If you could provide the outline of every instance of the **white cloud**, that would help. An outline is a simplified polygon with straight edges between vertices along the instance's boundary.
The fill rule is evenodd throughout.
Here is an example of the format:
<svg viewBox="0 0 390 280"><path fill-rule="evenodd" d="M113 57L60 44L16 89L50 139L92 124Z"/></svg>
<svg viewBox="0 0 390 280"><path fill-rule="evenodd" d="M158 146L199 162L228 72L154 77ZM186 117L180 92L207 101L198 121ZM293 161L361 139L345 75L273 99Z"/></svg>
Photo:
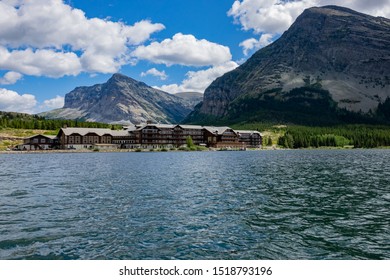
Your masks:
<svg viewBox="0 0 390 280"><path fill-rule="evenodd" d="M220 65L214 66L205 70L195 71L189 71L186 75L187 77L180 85L176 84L164 85L160 87L154 87L172 94L180 92L204 92L207 87L217 78L230 71L238 67L238 63L231 61L224 63Z"/></svg>
<svg viewBox="0 0 390 280"><path fill-rule="evenodd" d="M148 20L142 20L142 21L135 23L134 26L128 26L125 31L126 36L129 38L129 43L134 44L132 45L137 45L142 43L149 39L151 34L162 30L165 29L165 25L159 23L155 24L152 23Z"/></svg>
<svg viewBox="0 0 390 280"><path fill-rule="evenodd" d="M7 85L15 84L17 81L23 77L23 75L17 72L11 71L5 74L3 78L0 78L0 84Z"/></svg>
<svg viewBox="0 0 390 280"><path fill-rule="evenodd" d="M141 77L146 77L144 76L151 75L157 77L158 77L162 80L166 80L168 76L167 75L165 72L166 71L160 71L155 68L153 68L146 71L147 72L142 72L141 75Z"/></svg>
<svg viewBox="0 0 390 280"><path fill-rule="evenodd" d="M2 88L0 88L0 111L18 112L31 113L33 112L37 102L34 95L28 94L19 95L17 92L9 90Z"/></svg>
<svg viewBox="0 0 390 280"><path fill-rule="evenodd" d="M279 34L287 29L291 25L298 15L302 13L305 8L315 6L316 0L289 1L275 0L246 0L240 1L236 0L231 8L228 12L228 15L235 17L236 22L241 24L244 30L254 30L255 34L264 33Z"/></svg>
<svg viewBox="0 0 390 280"><path fill-rule="evenodd" d="M0 9L2 16L0 20L1 27L0 32L0 43L15 47L26 45L39 48L50 47L54 47L60 49L65 45L70 45L73 50L83 50L92 48L97 52L102 51L116 53L125 49L127 43L134 45L140 44L148 39L152 33L159 31L165 28L163 24L153 24L147 20L140 21L131 26L126 25L120 22L114 22L97 18L87 18L82 10L73 8L65 4L60 0L35 0L33 1L23 0L20 5L14 4L0 3Z"/></svg>
<svg viewBox="0 0 390 280"><path fill-rule="evenodd" d="M79 59L75 53L71 52L63 52L45 49L35 51L29 48L24 50L18 50L8 51L7 49L0 46L0 68L19 72L28 75L38 76L59 77L66 75L77 75L83 70Z"/></svg>
<svg viewBox="0 0 390 280"><path fill-rule="evenodd" d="M342 6L350 8L357 11L375 16L380 16L390 18L390 0L377 0L373 1L357 0L351 0L347 1L343 0L316 0L317 6L334 5Z"/></svg>
<svg viewBox="0 0 390 280"><path fill-rule="evenodd" d="M135 23L132 27L121 22L114 22L106 19L88 18L82 10L73 8L60 0L31 0L9 1L0 1L0 46L7 51L9 55L17 55L23 59L3 61L4 59L0 56L0 69L9 70L17 69L23 74L40 76L50 73L52 77L59 77L65 75L77 75L81 71L94 73L95 72L110 73L118 71L120 67L128 62L129 47L143 43L150 38L151 34L164 29L164 25L146 20ZM57 69L53 69L58 62L64 62L65 66L61 63L57 65ZM43 57L43 63L39 63L39 59Z"/></svg>
<svg viewBox="0 0 390 280"><path fill-rule="evenodd" d="M41 108L45 108L43 109L47 110L61 108L64 106L64 97L60 96L57 95L56 97L48 100L45 100L42 105Z"/></svg>
<svg viewBox="0 0 390 280"><path fill-rule="evenodd" d="M272 41L273 35L271 34L262 34L258 40L254 38L251 38L244 41L239 44L243 49L243 53L246 55L248 55L249 51L253 50L257 50L266 46L272 43L273 39Z"/></svg>
<svg viewBox="0 0 390 280"><path fill-rule="evenodd" d="M41 103L37 101L35 96L31 94L20 94L14 91L2 88L0 88L0 111L19 112L33 114L58 108L62 108L64 105L64 97L58 95L54 98L45 100Z"/></svg>
<svg viewBox="0 0 390 280"><path fill-rule="evenodd" d="M245 40L239 44L243 49L244 54L248 55L249 51L258 49L272 43L272 38L288 29L300 14L306 9L315 6L338 5L348 7L357 11L377 16L390 17L390 0L367 1L359 0L298 0L294 1L278 0L236 0L228 12L228 15L234 17L236 23L241 25L243 30L251 30L256 34L262 34L259 40L252 38Z"/></svg>
<svg viewBox="0 0 390 280"><path fill-rule="evenodd" d="M154 63L170 66L174 64L178 64L188 66L201 66L218 65L230 61L232 57L229 48L206 40L205 39L199 40L192 35L185 35L181 33L176 33L172 39L166 39L161 42L154 42L147 46L140 46L131 54L135 57L142 60L148 60Z"/></svg>
<svg viewBox="0 0 390 280"><path fill-rule="evenodd" d="M228 12L228 15L234 17L236 23L241 24L243 30L252 30L257 34L261 33L280 34L289 28L290 26L301 13L307 8L315 6L334 5L344 6L358 11L376 16L381 16L390 17L390 1L388 0L371 1L357 0L351 0L347 1L343 0L298 0L294 1L278 0L236 0Z"/></svg>

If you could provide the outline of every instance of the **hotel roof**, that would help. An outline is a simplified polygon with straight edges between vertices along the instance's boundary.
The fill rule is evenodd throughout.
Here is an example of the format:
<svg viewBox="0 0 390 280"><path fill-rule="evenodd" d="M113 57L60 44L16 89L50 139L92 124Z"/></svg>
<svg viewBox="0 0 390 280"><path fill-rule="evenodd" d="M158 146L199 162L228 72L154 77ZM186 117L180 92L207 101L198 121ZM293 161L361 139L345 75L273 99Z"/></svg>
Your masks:
<svg viewBox="0 0 390 280"><path fill-rule="evenodd" d="M160 129L171 129L175 127L177 125L169 124L155 124L152 123L148 124L144 124L138 125L136 126L136 130L141 130L147 126L153 126Z"/></svg>
<svg viewBox="0 0 390 280"><path fill-rule="evenodd" d="M128 136L130 135L130 131L133 131L131 130L111 130L110 133L112 136L117 137L124 136Z"/></svg>
<svg viewBox="0 0 390 280"><path fill-rule="evenodd" d="M91 133L98 134L96 135L102 136L106 134L112 135L112 132L116 130L114 130L101 128L61 128L61 129L65 135L78 134L82 136L86 135L86 134Z"/></svg>
<svg viewBox="0 0 390 280"><path fill-rule="evenodd" d="M40 136L45 137L51 139L57 139L57 135L47 135L41 134L37 134L26 138L27 139L36 138L34 137Z"/></svg>
<svg viewBox="0 0 390 280"><path fill-rule="evenodd" d="M82 136L86 135L89 133L94 133L100 136L106 135L119 136L125 136L129 135L129 133L133 131L137 131L141 130L147 126L153 126L159 129L172 129L176 127L180 127L184 129L197 129L201 130L204 129L208 131L213 134L221 135L227 130L232 130L236 133L245 134L257 134L261 135L261 133L257 131L251 130L234 130L231 128L226 126L222 127L210 126L190 125L168 124L144 124L140 126L127 127L127 129L119 130L114 130L102 128L63 128L61 129L65 135L78 134ZM51 136L45 136L48 137L53 137Z"/></svg>
<svg viewBox="0 0 390 280"><path fill-rule="evenodd" d="M257 131L245 130L235 130L236 133L245 134L257 134L261 135L261 133Z"/></svg>
<svg viewBox="0 0 390 280"><path fill-rule="evenodd" d="M226 126L224 127L207 126L204 126L203 128L214 134L217 134L220 135L222 134L227 130L232 128Z"/></svg>
<svg viewBox="0 0 390 280"><path fill-rule="evenodd" d="M175 125L176 128L178 126L184 129L202 129L205 127L198 125L185 125L177 124L179 125Z"/></svg>

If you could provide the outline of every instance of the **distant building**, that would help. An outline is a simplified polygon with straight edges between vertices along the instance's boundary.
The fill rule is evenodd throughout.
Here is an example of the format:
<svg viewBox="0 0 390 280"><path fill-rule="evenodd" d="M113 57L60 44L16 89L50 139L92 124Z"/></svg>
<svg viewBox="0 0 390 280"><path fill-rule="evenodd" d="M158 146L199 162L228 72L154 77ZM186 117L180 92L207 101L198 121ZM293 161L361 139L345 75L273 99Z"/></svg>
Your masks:
<svg viewBox="0 0 390 280"><path fill-rule="evenodd" d="M56 137L50 137L39 135L25 139L25 149L49 149L55 147L62 149L92 149L96 148L101 149L133 149L140 148L144 149L175 148L186 145L187 138L191 136L192 142L196 145L218 148L260 148L262 144L262 139L261 134L257 131L234 130L229 127L222 127L191 125L158 124L149 123L126 127L122 130L114 130L98 128L62 128Z"/></svg>
<svg viewBox="0 0 390 280"><path fill-rule="evenodd" d="M20 145L18 145L18 149L23 150L49 150L58 147L59 142L57 136L45 135L44 135L38 134L40 135L35 135L24 139L24 143Z"/></svg>
<svg viewBox="0 0 390 280"><path fill-rule="evenodd" d="M236 130L234 131L237 133L239 140L240 143L245 147L260 147L262 144L262 137L260 133L261 132L256 131Z"/></svg>
<svg viewBox="0 0 390 280"><path fill-rule="evenodd" d="M212 147L219 148L236 147L240 147L237 133L232 129L229 127L216 127L206 126L204 127L205 131L205 135L207 146Z"/></svg>
<svg viewBox="0 0 390 280"><path fill-rule="evenodd" d="M59 140L61 150L62 149L90 149L94 148L94 145L99 144L109 144L109 145L113 144L113 130L108 129L96 128L70 128L61 128L57 136ZM124 137L126 134L124 131L123 133Z"/></svg>

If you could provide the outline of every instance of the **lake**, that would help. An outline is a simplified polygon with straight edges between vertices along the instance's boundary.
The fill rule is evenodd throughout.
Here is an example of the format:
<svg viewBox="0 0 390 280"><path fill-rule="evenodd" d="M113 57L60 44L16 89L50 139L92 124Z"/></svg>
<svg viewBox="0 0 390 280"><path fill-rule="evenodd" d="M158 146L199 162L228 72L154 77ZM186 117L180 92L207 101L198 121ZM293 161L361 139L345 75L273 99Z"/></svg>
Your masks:
<svg viewBox="0 0 390 280"><path fill-rule="evenodd" d="M0 259L237 259L390 259L390 150L278 150L274 151L218 152L183 152L24 154L0 155Z"/></svg>

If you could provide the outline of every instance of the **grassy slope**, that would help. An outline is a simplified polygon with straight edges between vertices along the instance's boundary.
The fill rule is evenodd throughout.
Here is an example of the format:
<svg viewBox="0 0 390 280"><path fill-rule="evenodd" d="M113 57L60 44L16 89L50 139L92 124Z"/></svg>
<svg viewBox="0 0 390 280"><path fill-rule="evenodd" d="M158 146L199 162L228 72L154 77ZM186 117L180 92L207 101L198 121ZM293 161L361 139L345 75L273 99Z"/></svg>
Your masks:
<svg viewBox="0 0 390 280"><path fill-rule="evenodd" d="M59 132L56 130L45 130L25 129L21 129L3 128L5 129L0 129L0 151L3 151L7 149L7 148L11 149L15 146L19 144L23 143L23 138L29 137L37 134L54 135L55 135Z"/></svg>

